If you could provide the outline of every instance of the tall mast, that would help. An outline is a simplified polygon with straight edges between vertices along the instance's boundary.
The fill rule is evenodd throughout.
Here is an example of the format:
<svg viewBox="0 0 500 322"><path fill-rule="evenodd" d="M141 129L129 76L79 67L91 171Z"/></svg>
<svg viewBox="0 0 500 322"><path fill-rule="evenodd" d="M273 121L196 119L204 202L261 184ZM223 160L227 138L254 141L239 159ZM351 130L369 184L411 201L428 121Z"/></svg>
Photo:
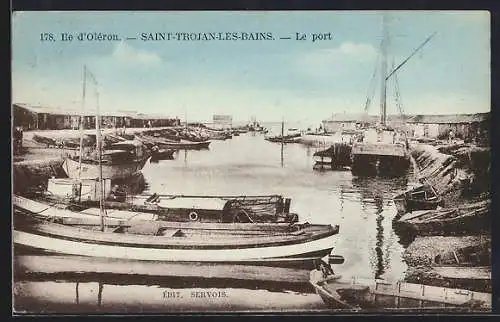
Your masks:
<svg viewBox="0 0 500 322"><path fill-rule="evenodd" d="M78 177L80 181L82 164L83 144L83 137L84 109L85 105L86 85L86 67L84 64L83 69L83 83L82 98L82 102L80 120L79 129L80 127L80 137L79 158L79 166ZM81 196L81 191L80 194Z"/></svg>
<svg viewBox="0 0 500 322"><path fill-rule="evenodd" d="M386 106L387 86L386 82L387 68L388 67L387 60L387 52L389 44L389 38L387 26L388 18L385 14L383 17L382 28L381 53L381 86L380 109L380 122L382 126L386 125Z"/></svg>
<svg viewBox="0 0 500 322"><path fill-rule="evenodd" d="M97 91L96 96L96 135L96 139L98 155L99 173L99 194L100 216L100 225L101 231L104 231L104 191L102 175L102 163L101 152L102 144L100 126L99 103L99 94Z"/></svg>

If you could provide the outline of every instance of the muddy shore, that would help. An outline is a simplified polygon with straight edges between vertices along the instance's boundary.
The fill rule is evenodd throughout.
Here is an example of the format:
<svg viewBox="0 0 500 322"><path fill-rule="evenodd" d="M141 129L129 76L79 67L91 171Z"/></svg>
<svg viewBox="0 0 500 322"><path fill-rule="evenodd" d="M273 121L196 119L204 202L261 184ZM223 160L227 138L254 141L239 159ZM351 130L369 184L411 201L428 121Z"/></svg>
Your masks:
<svg viewBox="0 0 500 322"><path fill-rule="evenodd" d="M490 199L490 181L491 153L489 148L482 148L470 144L433 146L424 144L412 145L412 155L416 163L419 181L433 186L443 199L445 208L458 207L480 200ZM457 254L464 249L475 247L479 249L482 256L491 255L491 238L491 234L476 234L467 236L418 236L408 245L403 257L408 266L406 274L406 281L444 287L463 288L483 292L491 292L491 264L484 267L474 266L466 267L458 258L456 263L443 267L434 260L441 254ZM488 272L490 276L488 280Z"/></svg>

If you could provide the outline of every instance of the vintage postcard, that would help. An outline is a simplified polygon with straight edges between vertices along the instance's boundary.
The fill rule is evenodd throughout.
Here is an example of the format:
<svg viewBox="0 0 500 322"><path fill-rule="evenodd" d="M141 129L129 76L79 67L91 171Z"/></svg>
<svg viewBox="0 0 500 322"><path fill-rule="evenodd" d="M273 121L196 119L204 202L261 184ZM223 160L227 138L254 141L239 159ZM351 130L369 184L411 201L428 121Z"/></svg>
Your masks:
<svg viewBox="0 0 500 322"><path fill-rule="evenodd" d="M12 192L13 314L67 313L296 312L419 312L492 312L490 201L490 13L483 11L163 11L149 12L19 11L12 13Z"/></svg>

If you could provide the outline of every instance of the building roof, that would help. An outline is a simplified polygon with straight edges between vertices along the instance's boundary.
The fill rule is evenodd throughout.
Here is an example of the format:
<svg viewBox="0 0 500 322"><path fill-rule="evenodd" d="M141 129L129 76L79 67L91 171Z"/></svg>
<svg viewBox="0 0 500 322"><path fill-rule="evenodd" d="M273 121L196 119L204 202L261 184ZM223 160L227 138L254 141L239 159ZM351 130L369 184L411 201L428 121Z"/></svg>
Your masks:
<svg viewBox="0 0 500 322"><path fill-rule="evenodd" d="M14 103L13 105L26 110L33 113L44 114L61 115L78 116L82 115L82 111L74 109L66 108L60 108L27 104L23 103ZM145 120L152 119L174 119L173 117L165 116L166 115L146 114L138 113L134 111L100 111L100 115L104 117L128 117L136 119L141 119ZM96 114L95 109L88 109L83 112L83 115L88 116L95 116Z"/></svg>
<svg viewBox="0 0 500 322"><path fill-rule="evenodd" d="M368 121L369 123L374 116L369 115L360 113L355 114L353 113L334 113L327 119L323 121L326 122L353 122Z"/></svg>
<svg viewBox="0 0 500 322"><path fill-rule="evenodd" d="M405 115L402 120L402 115L387 115L387 122L401 122L404 118L409 123L431 123L438 124L461 123L468 123L488 121L490 118L490 112L486 113L466 114L438 115ZM379 115L356 114L340 113L336 113L322 122L366 122L375 123L379 121Z"/></svg>
<svg viewBox="0 0 500 322"><path fill-rule="evenodd" d="M466 114L442 115L417 115L413 116L406 121L409 123L423 123L442 124L465 123L482 122L490 120L490 112L486 113Z"/></svg>
<svg viewBox="0 0 500 322"><path fill-rule="evenodd" d="M379 115L370 115L362 113L355 114L341 113L335 113L329 118L322 122L364 122L375 123L379 121L380 117ZM387 115L387 122L401 121L401 115Z"/></svg>
<svg viewBox="0 0 500 322"><path fill-rule="evenodd" d="M13 104L13 105L24 109L30 112L35 113L41 114L64 115L80 115L81 113L82 112L76 110L64 109L53 107L34 105L27 104L21 103L15 103L17 104Z"/></svg>
<svg viewBox="0 0 500 322"><path fill-rule="evenodd" d="M153 119L151 120L168 119L175 119L175 117L165 116L166 115L152 114L145 114L139 113L133 116L134 119L141 119L146 120Z"/></svg>

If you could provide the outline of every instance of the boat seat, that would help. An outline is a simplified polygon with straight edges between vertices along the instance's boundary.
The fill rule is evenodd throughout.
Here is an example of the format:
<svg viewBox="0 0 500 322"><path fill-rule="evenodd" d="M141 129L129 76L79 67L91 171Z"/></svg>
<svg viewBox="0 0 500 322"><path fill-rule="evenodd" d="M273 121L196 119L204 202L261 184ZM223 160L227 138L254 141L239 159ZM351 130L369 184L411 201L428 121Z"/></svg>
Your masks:
<svg viewBox="0 0 500 322"><path fill-rule="evenodd" d="M135 223L131 225L128 229L128 232L132 234L147 235L154 236L158 235L158 234L160 230L160 224L156 222L151 222L147 221L143 223Z"/></svg>

